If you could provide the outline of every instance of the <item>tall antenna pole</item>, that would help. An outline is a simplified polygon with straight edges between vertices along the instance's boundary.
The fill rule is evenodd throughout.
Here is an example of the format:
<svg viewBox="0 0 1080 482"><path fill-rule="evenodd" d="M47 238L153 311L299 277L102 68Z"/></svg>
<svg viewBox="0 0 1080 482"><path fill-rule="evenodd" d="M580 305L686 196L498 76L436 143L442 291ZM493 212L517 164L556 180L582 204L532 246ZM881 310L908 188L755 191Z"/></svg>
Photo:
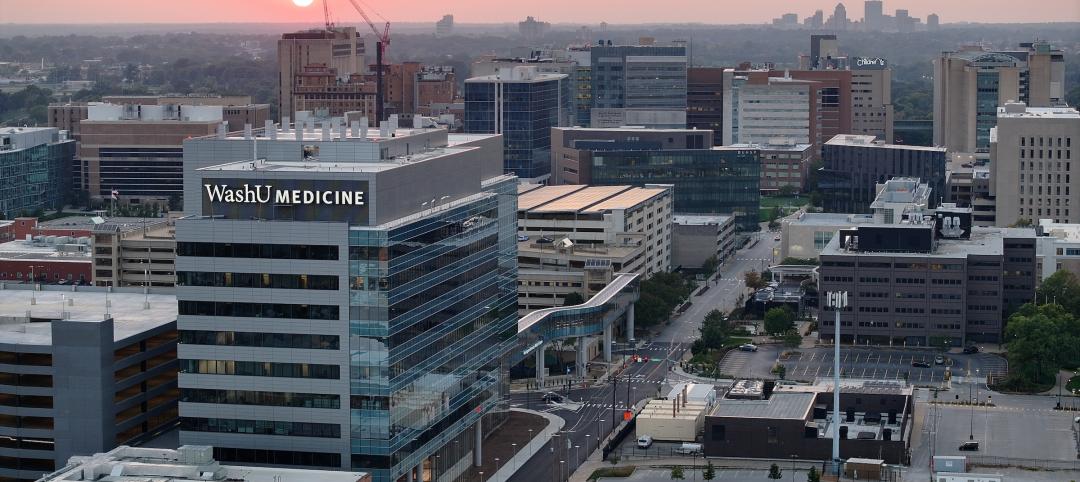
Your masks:
<svg viewBox="0 0 1080 482"><path fill-rule="evenodd" d="M838 474L840 469L840 374L840 311L847 306L847 292L833 292L829 294L829 299L835 313L834 334L834 382L833 405L833 423L835 427L835 434L833 438L832 451L832 458Z"/></svg>

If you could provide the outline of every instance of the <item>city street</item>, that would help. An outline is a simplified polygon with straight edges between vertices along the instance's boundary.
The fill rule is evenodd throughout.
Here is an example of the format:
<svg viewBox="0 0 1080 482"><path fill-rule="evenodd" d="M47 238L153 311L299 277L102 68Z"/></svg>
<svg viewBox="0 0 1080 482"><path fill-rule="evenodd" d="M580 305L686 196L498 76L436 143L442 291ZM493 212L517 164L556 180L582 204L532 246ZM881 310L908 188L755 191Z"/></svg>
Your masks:
<svg viewBox="0 0 1080 482"><path fill-rule="evenodd" d="M742 276L745 271L760 271L771 263L773 249L778 245L769 231L757 234L760 240L747 249L740 250L719 269L718 281L710 281L710 287L705 293L692 299L693 305L683 313L674 316L672 322L653 338L640 340L637 348L622 351L650 356L650 362L630 364L614 384L614 411L612 407L613 383L608 383L583 389L572 389L568 391L569 400L584 403L576 413L541 403L539 393L516 393L511 396L511 406L548 411L566 420L565 429L510 478L510 482L563 481L597 446L597 438L602 439L612 432L612 416L621 417L621 410L627 406L627 379L630 387L630 405L648 397L656 396L663 381L671 375L671 368L680 360L698 334L699 328L706 314L713 309L729 311L736 306L739 296L746 292Z"/></svg>

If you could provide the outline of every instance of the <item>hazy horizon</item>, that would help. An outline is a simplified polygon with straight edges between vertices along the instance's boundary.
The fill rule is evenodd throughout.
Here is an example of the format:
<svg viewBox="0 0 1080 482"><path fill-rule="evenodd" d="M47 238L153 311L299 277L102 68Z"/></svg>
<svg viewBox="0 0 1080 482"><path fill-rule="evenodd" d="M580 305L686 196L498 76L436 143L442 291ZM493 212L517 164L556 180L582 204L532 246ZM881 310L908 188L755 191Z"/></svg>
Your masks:
<svg viewBox="0 0 1080 482"><path fill-rule="evenodd" d="M690 23L723 25L738 24L763 24L784 13L796 13L802 19L821 8L828 18L836 5L836 0L758 0L751 6L706 0L671 0L658 9L655 1L625 0L594 5L570 0L547 0L541 9L531 2L480 0L455 0L452 4L423 1L365 0L366 4L391 22L412 23L434 22L446 14L454 14L456 22L477 24L517 22L529 16L554 23L579 24L623 24ZM322 23L321 0L308 7L296 7L291 0L185 0L181 2L148 2L144 0L97 0L75 4L70 0L0 0L4 3L19 3L19 8L0 8L0 24L130 24L147 23L162 24L181 23ZM938 14L942 23L1015 23L1080 22L1080 3L1075 0L1039 0L1039 8L1017 8L1016 0L885 0L884 11L892 15L896 9L908 9L910 15L924 20L931 13ZM340 23L355 23L361 20L346 0L329 0L333 18ZM863 15L863 0L844 1L849 20L860 20Z"/></svg>

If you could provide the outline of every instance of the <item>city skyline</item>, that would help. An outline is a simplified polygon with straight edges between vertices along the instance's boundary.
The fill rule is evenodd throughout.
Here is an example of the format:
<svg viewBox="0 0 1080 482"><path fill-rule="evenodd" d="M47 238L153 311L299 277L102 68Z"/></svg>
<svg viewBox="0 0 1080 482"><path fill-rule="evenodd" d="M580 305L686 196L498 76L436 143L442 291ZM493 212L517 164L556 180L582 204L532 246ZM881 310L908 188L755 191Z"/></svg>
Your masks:
<svg viewBox="0 0 1080 482"><path fill-rule="evenodd" d="M804 18L819 9L830 15L836 5L835 0L764 0L745 6L689 0L677 0L666 8L658 11L648 8L656 4L642 0L626 0L618 10L606 6L590 6L567 0L551 0L542 9L530 4L502 4L493 10L491 0L460 0L452 5L427 3L411 4L373 0L367 4L392 22L434 22L446 14L453 14L459 23L494 23L517 22L528 16L555 23L593 23L606 22L616 24L654 23L763 24L784 13L795 13ZM318 1L307 7L298 7L290 0L247 0L224 3L207 0L191 0L181 3L150 3L133 0L99 0L85 6L72 6L69 0L42 0L13 9L0 9L0 24L72 23L77 24L108 23L201 23L234 22L322 22L322 12ZM945 3L929 0L893 0L885 2L885 13L891 13L898 9L907 9L913 17L923 18L932 13L938 14L944 23L962 21L982 23L1067 22L1080 20L1080 5L1071 0L1044 0L1040 9L1014 9L1015 3L1008 0L962 0ZM345 0L331 0L331 10L338 23L354 23L361 20ZM861 0L844 2L850 19L861 19L863 11Z"/></svg>

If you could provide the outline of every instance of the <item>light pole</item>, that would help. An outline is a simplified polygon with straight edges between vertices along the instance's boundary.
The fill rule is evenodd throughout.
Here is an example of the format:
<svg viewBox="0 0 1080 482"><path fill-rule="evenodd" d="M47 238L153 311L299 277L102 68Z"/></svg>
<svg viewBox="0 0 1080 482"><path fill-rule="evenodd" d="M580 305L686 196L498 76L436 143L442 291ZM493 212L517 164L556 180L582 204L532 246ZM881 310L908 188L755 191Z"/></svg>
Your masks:
<svg viewBox="0 0 1080 482"><path fill-rule="evenodd" d="M565 460L560 460L559 479L563 481L563 476L565 464Z"/></svg>
<svg viewBox="0 0 1080 482"><path fill-rule="evenodd" d="M796 454L792 454L791 457L792 462L791 471L791 478L792 482L794 482L795 478L795 464L796 458L799 456Z"/></svg>
<svg viewBox="0 0 1080 482"><path fill-rule="evenodd" d="M585 446L586 458L588 457L588 453L590 444L589 445L590 435L592 434L586 434L585 437L586 437Z"/></svg>
<svg viewBox="0 0 1080 482"><path fill-rule="evenodd" d="M833 424L836 430L833 437L832 452L833 463L839 475L840 447L839 439L840 419L840 329L841 324L840 313L848 304L847 291L839 291L828 293L828 298L829 304L833 309L835 314L834 325L834 382L833 405Z"/></svg>
<svg viewBox="0 0 1080 482"><path fill-rule="evenodd" d="M970 409L971 417L970 415L969 436L969 440L973 440L973 425L974 403L974 399L972 396L972 390L974 385L974 381L969 381L969 401Z"/></svg>
<svg viewBox="0 0 1080 482"><path fill-rule="evenodd" d="M500 458L496 457L494 458L495 466L496 470L494 474L495 478L495 481L498 482L498 478L499 466Z"/></svg>
<svg viewBox="0 0 1080 482"><path fill-rule="evenodd" d="M576 467L579 463L578 452L578 450L581 447L578 445L574 445L574 458L573 463Z"/></svg>
<svg viewBox="0 0 1080 482"><path fill-rule="evenodd" d="M516 443L512 443L513 455L511 455L511 461L515 464L512 466L514 471L516 471L516 463L515 459L517 454L517 445Z"/></svg>

